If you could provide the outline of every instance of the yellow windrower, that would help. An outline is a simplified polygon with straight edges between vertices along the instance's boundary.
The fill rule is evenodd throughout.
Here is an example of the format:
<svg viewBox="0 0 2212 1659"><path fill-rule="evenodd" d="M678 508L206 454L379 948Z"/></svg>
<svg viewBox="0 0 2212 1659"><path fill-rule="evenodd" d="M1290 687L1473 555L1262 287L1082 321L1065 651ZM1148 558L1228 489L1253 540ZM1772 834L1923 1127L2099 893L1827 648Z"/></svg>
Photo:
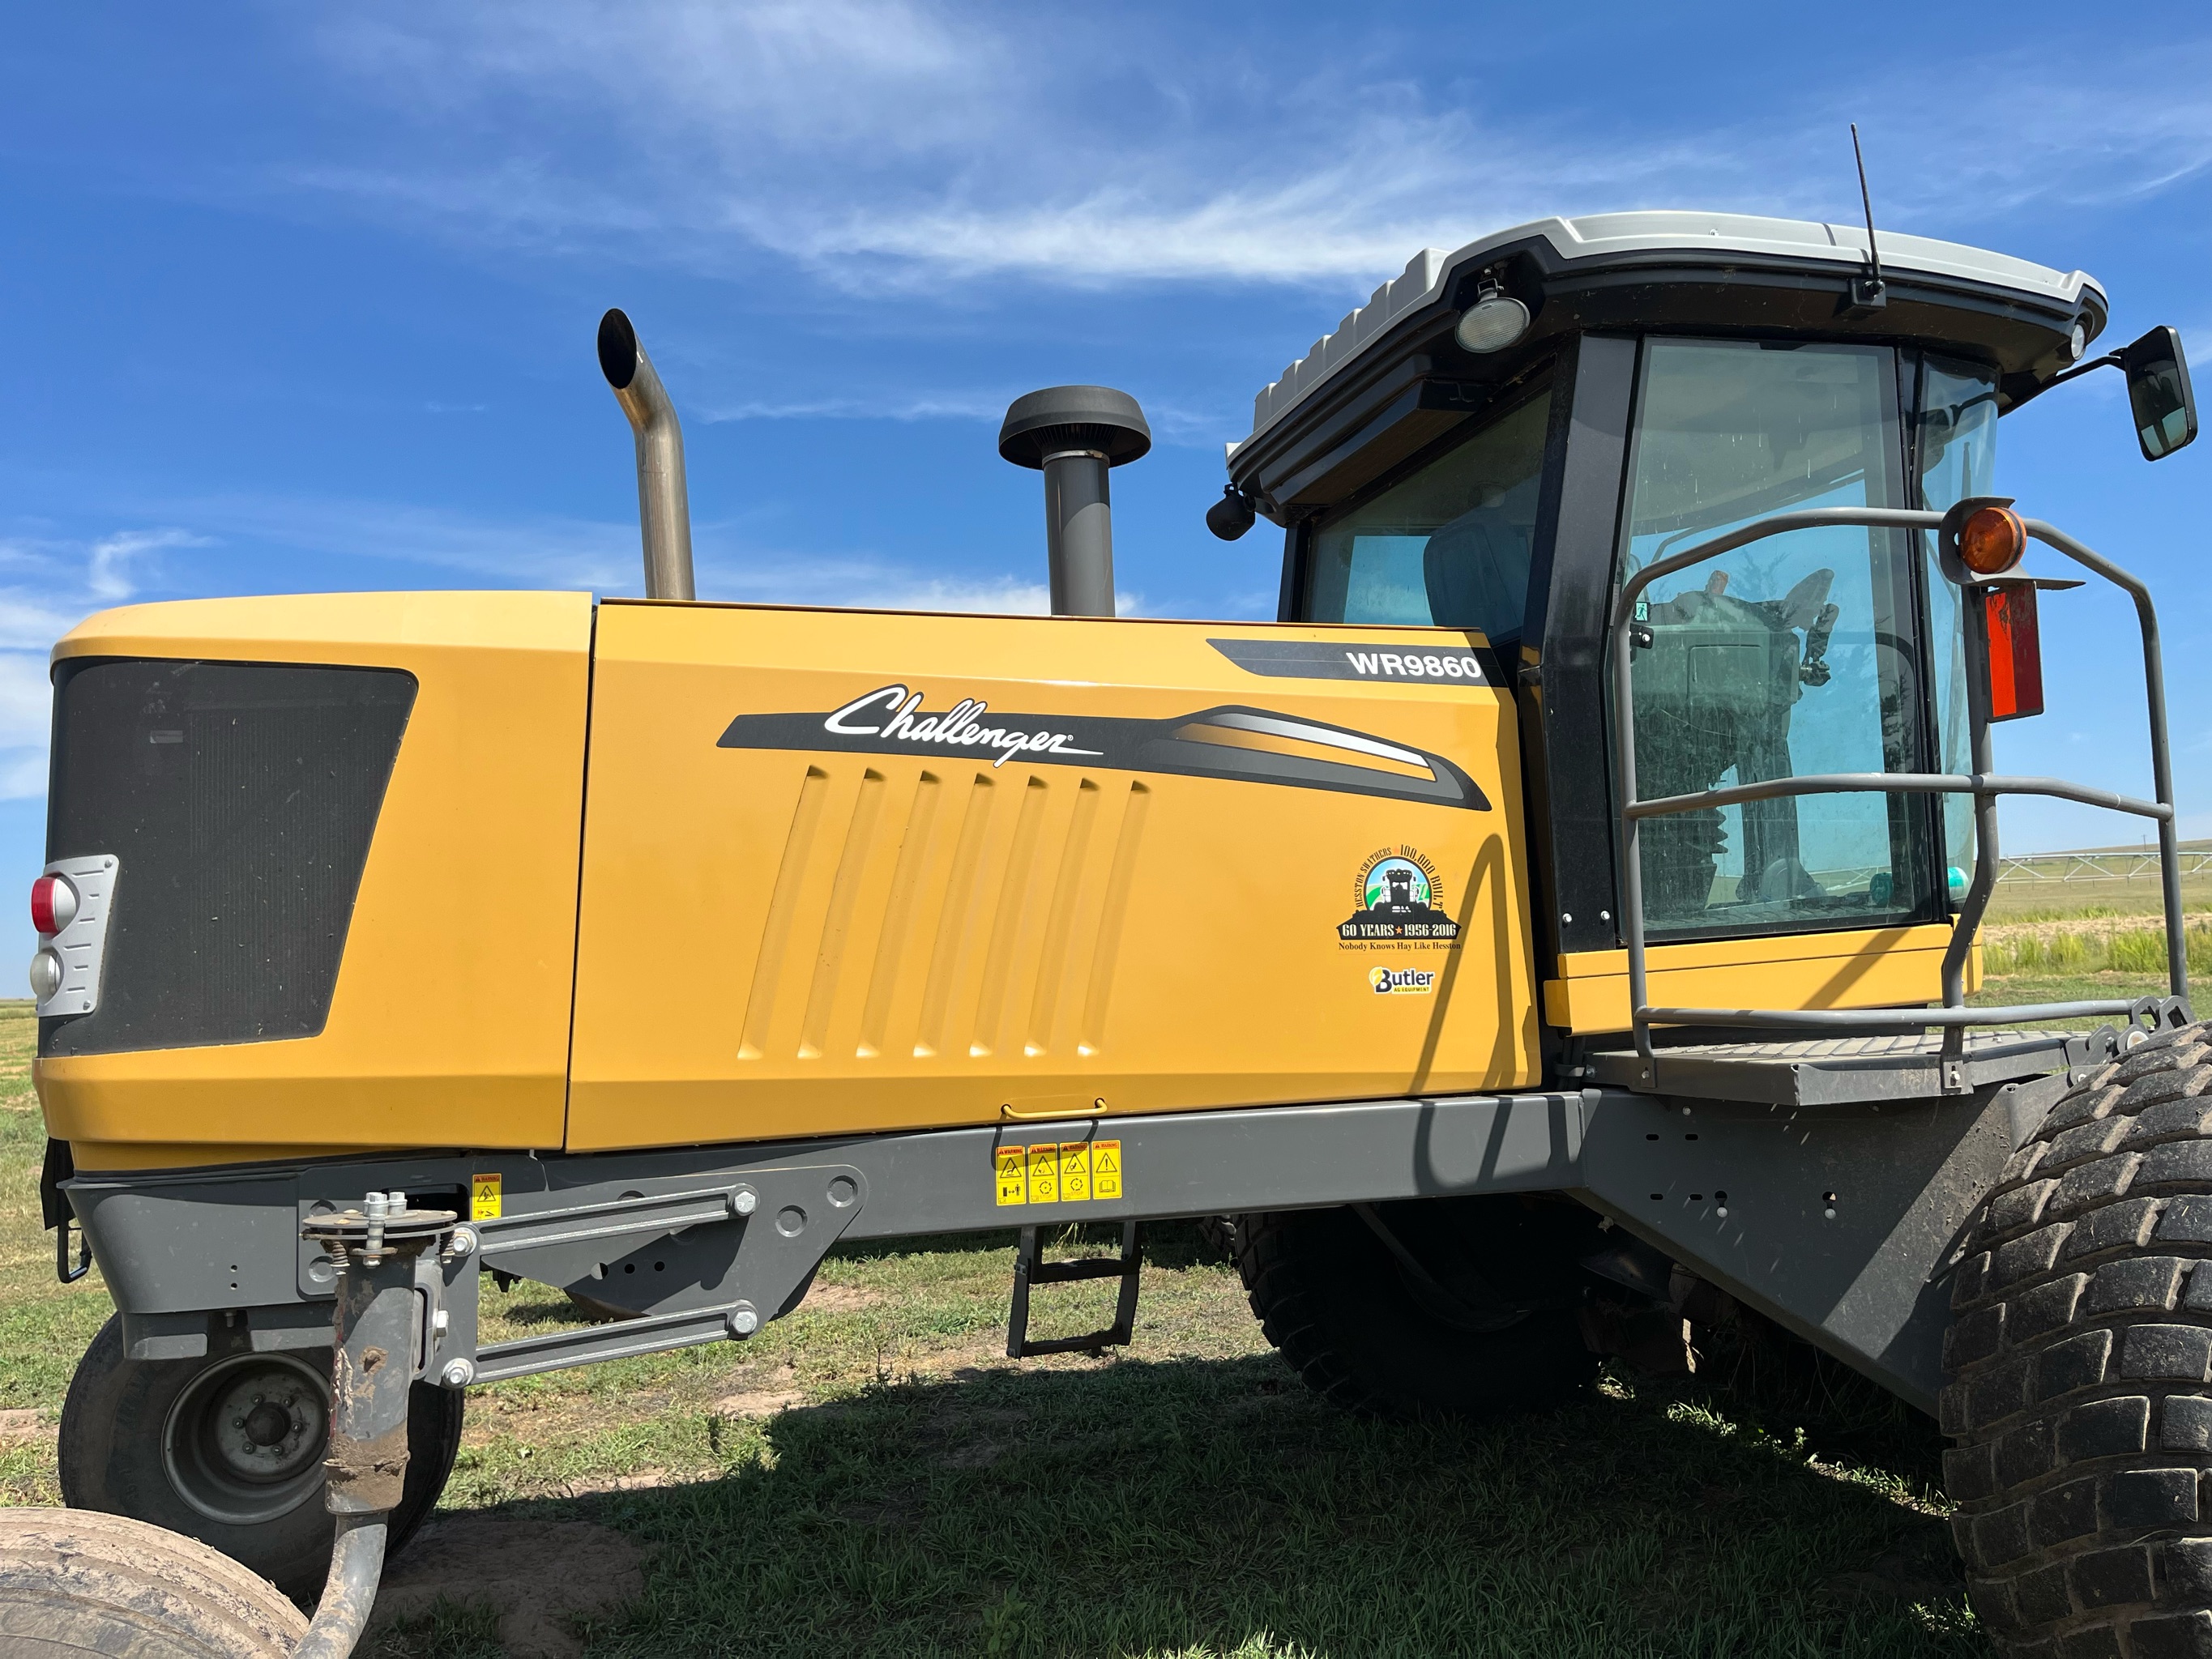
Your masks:
<svg viewBox="0 0 2212 1659"><path fill-rule="evenodd" d="M1252 678L1212 642L1238 633L1221 624L902 614L605 601L577 594L419 593L195 601L101 612L67 635L58 656L222 658L402 668L420 687L370 846L325 1029L294 1040L43 1058L36 1072L49 1122L83 1169L228 1164L361 1149L448 1146L599 1150L993 1121L1008 1100L1044 1111L1105 1099L1115 1112L1524 1087L1534 1082L1537 1012L1577 1031L1620 1030L1627 1018L1621 952L1571 953L1539 975L1530 951L1517 743L1506 695L1463 681L1273 680L1264 700L1273 714L1386 740L1413 761L1187 717L1256 702ZM985 710L957 730L1050 732L1109 714L1218 753L1353 762L1419 784L1440 755L1466 772L1487 809L1138 768L920 738L897 752L719 746L733 717L758 710L825 717L891 680L908 687L920 722L969 700ZM1933 997L1947 929L1939 926L1659 946L1654 977L1679 1000L1865 1006ZM1429 866L1458 941L1344 941L1356 877L1378 853ZM1397 642L1408 657L1468 650L1465 631L1367 629L1358 643ZM1375 996L1374 966L1437 972L1437 995ZM1248 635L1327 647L1342 631L1316 625Z"/></svg>

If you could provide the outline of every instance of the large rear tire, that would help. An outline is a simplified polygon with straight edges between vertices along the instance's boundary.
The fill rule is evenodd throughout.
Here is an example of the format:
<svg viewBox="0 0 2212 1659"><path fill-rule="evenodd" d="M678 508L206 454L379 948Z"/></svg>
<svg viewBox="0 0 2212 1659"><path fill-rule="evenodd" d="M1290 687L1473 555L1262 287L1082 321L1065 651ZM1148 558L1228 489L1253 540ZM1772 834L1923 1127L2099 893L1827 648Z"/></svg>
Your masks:
<svg viewBox="0 0 2212 1659"><path fill-rule="evenodd" d="M1598 1217L1568 1200L1507 1196L1406 1201L1375 1206L1379 1217L1434 1281L1455 1296L1534 1305L1504 1330L1479 1331L1453 1319L1409 1274L1371 1226L1351 1207L1245 1215L1234 1218L1238 1264L1252 1307L1267 1336L1309 1386L1333 1402L1364 1414L1402 1420L1487 1417L1553 1406L1589 1383L1600 1362L1584 1342L1578 1310L1588 1278L1578 1262L1598 1242Z"/></svg>
<svg viewBox="0 0 2212 1659"><path fill-rule="evenodd" d="M125 1358L119 1317L110 1317L81 1361L64 1401L58 1447L60 1486L70 1507L126 1516L202 1541L303 1600L319 1595L328 1567L335 1523L322 1504L323 1460L328 1429L331 1358L328 1349L258 1352L240 1348L187 1360L132 1362ZM418 1382L410 1399L409 1462L402 1499L388 1525L394 1554L438 1500L458 1452L463 1419L462 1392Z"/></svg>
<svg viewBox="0 0 2212 1659"><path fill-rule="evenodd" d="M81 1659L92 1653L114 1659L289 1659L309 1621L272 1586L217 1551L179 1534L120 1516L73 1510L0 1510L0 1652L11 1659Z"/></svg>
<svg viewBox="0 0 2212 1659"><path fill-rule="evenodd" d="M1942 1427L1960 1442L1945 1457L1946 1482L1960 1507L1952 1522L1977 1612L2008 1656L2158 1659L2212 1654L2212 1034L2202 1024L2154 1036L2066 1094L2010 1161L1977 1219L1957 1278L1946 1343Z"/></svg>

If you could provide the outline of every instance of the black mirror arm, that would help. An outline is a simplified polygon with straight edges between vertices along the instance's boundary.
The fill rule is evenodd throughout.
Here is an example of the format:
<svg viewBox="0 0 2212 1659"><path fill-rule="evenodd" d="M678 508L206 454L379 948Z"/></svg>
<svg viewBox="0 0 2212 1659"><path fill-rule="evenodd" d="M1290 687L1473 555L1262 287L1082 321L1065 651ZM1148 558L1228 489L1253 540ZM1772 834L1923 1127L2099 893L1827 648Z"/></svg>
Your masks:
<svg viewBox="0 0 2212 1659"><path fill-rule="evenodd" d="M2062 372L2026 394L2014 399L2010 408L2015 410L2051 388L2102 368L2110 367L2125 369L2124 353L2113 352L2077 364Z"/></svg>

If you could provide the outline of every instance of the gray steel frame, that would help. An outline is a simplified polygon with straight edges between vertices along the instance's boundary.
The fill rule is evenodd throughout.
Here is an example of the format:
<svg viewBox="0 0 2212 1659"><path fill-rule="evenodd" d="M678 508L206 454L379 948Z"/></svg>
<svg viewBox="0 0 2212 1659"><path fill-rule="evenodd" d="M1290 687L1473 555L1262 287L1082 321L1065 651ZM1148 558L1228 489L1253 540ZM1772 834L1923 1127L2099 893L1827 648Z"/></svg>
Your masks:
<svg viewBox="0 0 2212 1659"><path fill-rule="evenodd" d="M464 1224L449 1249L417 1263L428 1338L417 1374L453 1387L750 1334L800 1303L823 1255L839 1241L1511 1193L1559 1194L1583 1203L1926 1410L1939 1384L1944 1285L1967 1221L2010 1152L2081 1068L2028 1082L1990 1083L1961 1096L1827 1109L1678 1097L1614 1089L1388 1100L915 1131L821 1140L578 1155L442 1152L227 1170L81 1174L63 1185L107 1277L133 1359L191 1358L240 1327L255 1350L328 1346L332 1274L301 1227L377 1189L428 1200L495 1172L505 1186L501 1216ZM1000 1206L993 1154L1002 1144L1119 1139L1125 1192L1115 1200ZM605 1299L627 1284L637 1318L479 1346L477 1294L484 1273L509 1273ZM2069 1057L2087 1066L2120 1046L2108 1030Z"/></svg>
<svg viewBox="0 0 2212 1659"><path fill-rule="evenodd" d="M2151 818L2158 823L2170 988L2174 999L2186 999L2187 975L2161 653L2154 607L2143 582L2045 522L2025 520L2026 532L2125 590L2135 601L2142 633L2156 801L2146 801L2056 779L1994 774L1987 696L1987 640L1981 607L1965 604L1966 683L1973 774L1826 774L1772 780L1647 800L1637 798L1631 623L1638 598L1656 580L1749 544L1799 529L1830 525L1940 532L1947 515L1924 510L1835 507L1772 514L1647 566L1623 582L1611 617L1607 647L1614 690L1613 747L1617 809L1623 826L1622 906L1634 1040L1640 1055L1650 1061L1652 1024L1853 1031L1891 1031L1902 1025L1945 1029L1950 1059L1965 1027L2127 1015L2130 1003L2117 1000L1976 1008L1965 1006L1965 965L1998 872L1996 797L2008 793L2051 796ZM1764 799L1849 792L1972 794L1976 803L1977 866L1943 962L1942 1008L1816 1011L1653 1006L1649 999L1639 830L1643 818Z"/></svg>

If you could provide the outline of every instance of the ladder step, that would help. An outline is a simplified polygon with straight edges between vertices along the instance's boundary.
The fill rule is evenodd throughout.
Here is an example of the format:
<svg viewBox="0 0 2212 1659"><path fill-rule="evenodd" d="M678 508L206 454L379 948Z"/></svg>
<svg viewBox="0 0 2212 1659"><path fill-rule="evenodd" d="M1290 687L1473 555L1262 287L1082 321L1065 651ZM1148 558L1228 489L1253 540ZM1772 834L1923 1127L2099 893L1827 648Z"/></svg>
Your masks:
<svg viewBox="0 0 2212 1659"><path fill-rule="evenodd" d="M1014 1271L1006 1352L1008 1358L1018 1358L1073 1352L1097 1352L1109 1346L1127 1346L1132 1340L1141 1265L1139 1223L1124 1223L1121 1250L1118 1257L1089 1257L1055 1262L1043 1261L1039 1228L1033 1226L1021 1228ZM1106 1329L1073 1337L1031 1340L1027 1335L1031 1285L1110 1279L1121 1280L1114 1324Z"/></svg>

